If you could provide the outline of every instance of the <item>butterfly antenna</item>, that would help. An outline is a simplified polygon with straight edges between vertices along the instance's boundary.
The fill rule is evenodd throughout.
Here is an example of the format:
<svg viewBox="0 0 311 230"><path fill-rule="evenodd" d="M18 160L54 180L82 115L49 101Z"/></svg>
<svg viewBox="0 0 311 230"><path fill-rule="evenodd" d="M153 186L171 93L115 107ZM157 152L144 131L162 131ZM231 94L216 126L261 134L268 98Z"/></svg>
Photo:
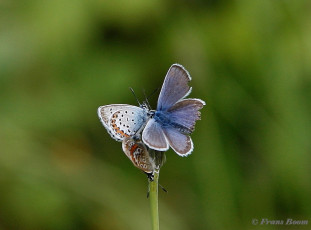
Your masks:
<svg viewBox="0 0 311 230"><path fill-rule="evenodd" d="M150 182L152 182L151 180L148 184L147 198L148 200L150 193ZM161 189L166 193L168 193L168 191L160 184L158 184Z"/></svg>
<svg viewBox="0 0 311 230"><path fill-rule="evenodd" d="M158 184L160 187L164 192L168 193L168 191L160 184Z"/></svg>
<svg viewBox="0 0 311 230"><path fill-rule="evenodd" d="M146 95L145 90L143 90L143 93L145 97L145 101L149 109L151 108L150 104L148 100L148 97Z"/></svg>
<svg viewBox="0 0 311 230"><path fill-rule="evenodd" d="M141 105L134 91L130 86L129 88L133 94L138 104Z"/></svg>
<svg viewBox="0 0 311 230"><path fill-rule="evenodd" d="M155 89L147 98L148 99L149 98L161 88L159 87Z"/></svg>

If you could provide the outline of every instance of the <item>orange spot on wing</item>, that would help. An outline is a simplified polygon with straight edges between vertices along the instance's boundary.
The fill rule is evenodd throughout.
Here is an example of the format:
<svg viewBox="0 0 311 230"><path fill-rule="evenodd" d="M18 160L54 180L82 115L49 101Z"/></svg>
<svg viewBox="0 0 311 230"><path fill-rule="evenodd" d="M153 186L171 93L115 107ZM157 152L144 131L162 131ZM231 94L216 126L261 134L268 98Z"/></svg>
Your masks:
<svg viewBox="0 0 311 230"><path fill-rule="evenodd" d="M115 120L111 120L111 124L113 129L115 133L119 135L121 137L128 137L130 136L123 131L116 125L116 121Z"/></svg>
<svg viewBox="0 0 311 230"><path fill-rule="evenodd" d="M137 165L136 159L134 158L134 154L133 154L139 146L136 144L135 144L131 147L130 151L131 159L134 164Z"/></svg>

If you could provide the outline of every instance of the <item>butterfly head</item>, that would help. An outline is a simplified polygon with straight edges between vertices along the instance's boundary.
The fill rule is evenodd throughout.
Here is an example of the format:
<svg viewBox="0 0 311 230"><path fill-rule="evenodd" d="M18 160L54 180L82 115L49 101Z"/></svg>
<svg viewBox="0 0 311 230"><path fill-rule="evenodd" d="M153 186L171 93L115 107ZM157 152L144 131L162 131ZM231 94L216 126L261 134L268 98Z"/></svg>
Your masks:
<svg viewBox="0 0 311 230"><path fill-rule="evenodd" d="M149 101L143 101L140 105L140 107L146 110L150 110L150 106L148 102Z"/></svg>

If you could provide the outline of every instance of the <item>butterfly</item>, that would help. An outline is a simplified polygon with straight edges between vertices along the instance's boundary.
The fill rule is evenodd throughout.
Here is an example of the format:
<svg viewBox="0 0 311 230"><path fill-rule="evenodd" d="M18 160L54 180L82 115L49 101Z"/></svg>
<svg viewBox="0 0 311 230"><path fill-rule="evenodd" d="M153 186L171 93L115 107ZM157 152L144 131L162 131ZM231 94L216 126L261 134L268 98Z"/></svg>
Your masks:
<svg viewBox="0 0 311 230"><path fill-rule="evenodd" d="M150 181L153 181L154 175L155 170L159 170L159 166L156 165L154 153L153 155L151 150L149 153L149 150L139 137L139 136L134 135L136 136L130 137L126 137L122 142L122 147L123 151L133 164L133 165L141 170L146 174Z"/></svg>
<svg viewBox="0 0 311 230"><path fill-rule="evenodd" d="M188 84L190 82L191 78L187 70L181 65L177 64L173 64L168 71L161 89L157 104L157 108L147 122L142 133L142 140L149 148L160 151L166 151L171 147L179 156L188 156L193 150L193 143L189 135L194 131L196 121L200 119L200 111L206 103L202 100L198 99L183 99L189 95L192 89Z"/></svg>
<svg viewBox="0 0 311 230"><path fill-rule="evenodd" d="M142 141L150 148L159 151L166 151L171 147L179 156L188 156L193 150L193 143L189 135L194 131L196 121L200 119L200 114L199 110L203 108L205 102L199 99L183 99L190 94L192 88L188 84L191 78L187 70L182 66L178 64L173 64L168 71L161 89L156 110L150 110L148 104L144 103L139 106L123 104L115 104L98 107L98 115L102 123L109 133L111 137L118 141L122 141L126 138L129 138L142 133Z"/></svg>

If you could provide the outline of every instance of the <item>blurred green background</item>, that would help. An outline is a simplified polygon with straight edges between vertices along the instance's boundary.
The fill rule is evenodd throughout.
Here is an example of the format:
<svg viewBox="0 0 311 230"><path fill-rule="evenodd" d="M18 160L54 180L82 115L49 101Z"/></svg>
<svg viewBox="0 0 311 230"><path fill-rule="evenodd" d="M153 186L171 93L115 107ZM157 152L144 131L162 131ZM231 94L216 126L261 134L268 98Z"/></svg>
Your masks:
<svg viewBox="0 0 311 230"><path fill-rule="evenodd" d="M147 182L146 176L133 166L121 150L121 144L111 139L97 117L97 106L115 103L138 104L128 88L133 87L139 99L143 99L143 89L149 94L162 85L166 73L171 64L180 63L191 73L193 90L191 97L204 99L207 104L202 110L202 120L198 121L192 137L195 147L193 154L186 158L181 158L171 150L166 153L167 161L161 170L160 182L169 192L159 192L160 226L162 230L215 229L305 229L311 226L294 226L252 225L252 219L284 220L288 218L311 221L311 103L311 1L234 0L155 1L135 0L100 1L66 0L41 1L37 0L19 1L1 0L0 6L0 229L18 229L25 230L48 229L58 230L85 229L100 230L151 229L149 203L146 198ZM156 107L158 93L151 97L152 108Z"/></svg>

